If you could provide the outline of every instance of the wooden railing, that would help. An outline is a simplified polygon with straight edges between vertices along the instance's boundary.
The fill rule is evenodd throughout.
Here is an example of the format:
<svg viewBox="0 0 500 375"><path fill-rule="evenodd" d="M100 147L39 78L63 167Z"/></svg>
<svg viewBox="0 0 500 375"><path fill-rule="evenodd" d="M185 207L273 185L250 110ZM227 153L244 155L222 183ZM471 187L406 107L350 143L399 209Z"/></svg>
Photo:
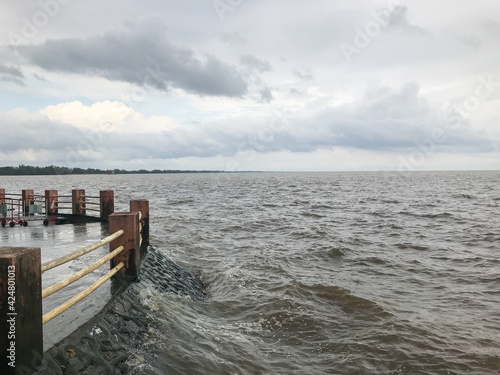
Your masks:
<svg viewBox="0 0 500 375"><path fill-rule="evenodd" d="M19 225L28 226L29 221L43 220L45 225L58 221L57 216L63 216L75 220L85 221L85 218L91 219L93 218L103 221L107 221L109 217L114 211L114 192L111 190L104 190L100 191L98 196L86 195L85 190L81 189L73 189L71 195L59 195L57 190L46 190L44 195L35 194L34 189L24 189L21 194L11 193L6 193L4 189L0 189L0 220L2 227ZM86 214L88 211L94 213L91 215Z"/></svg>
<svg viewBox="0 0 500 375"><path fill-rule="evenodd" d="M41 265L41 247L0 247L0 320L1 334L6 337L0 337L0 374L29 374L40 365L43 355L43 324L53 319L89 295L113 276L124 278L129 281L137 280L140 270L140 262L149 242L149 200L132 200L130 204L130 212L109 214L109 236L91 245ZM96 262L42 291L42 273L86 254L109 243L110 253ZM50 312L42 316L42 299L60 290L85 276L106 263L110 263L110 271L89 287Z"/></svg>

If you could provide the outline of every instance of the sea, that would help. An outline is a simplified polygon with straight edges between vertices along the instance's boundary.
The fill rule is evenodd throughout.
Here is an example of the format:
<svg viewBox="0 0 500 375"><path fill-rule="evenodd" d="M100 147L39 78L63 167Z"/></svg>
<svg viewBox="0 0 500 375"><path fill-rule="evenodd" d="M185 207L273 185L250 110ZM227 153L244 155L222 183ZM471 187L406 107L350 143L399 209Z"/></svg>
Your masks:
<svg viewBox="0 0 500 375"><path fill-rule="evenodd" d="M12 191L26 188L59 190L61 194L77 187L92 193L109 189L115 190L117 210L126 210L130 199L150 200L150 246L139 281L114 292L110 302L86 324L46 352L41 374L367 374L500 374L500 171L427 172L221 173L0 177L0 187Z"/></svg>

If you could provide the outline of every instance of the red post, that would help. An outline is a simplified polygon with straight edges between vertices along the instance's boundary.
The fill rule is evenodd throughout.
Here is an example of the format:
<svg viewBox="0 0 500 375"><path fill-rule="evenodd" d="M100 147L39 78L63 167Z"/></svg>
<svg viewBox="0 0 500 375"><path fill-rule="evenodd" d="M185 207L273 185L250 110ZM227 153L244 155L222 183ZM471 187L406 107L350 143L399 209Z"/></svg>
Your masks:
<svg viewBox="0 0 500 375"><path fill-rule="evenodd" d="M7 216L7 212L8 214L7 208L5 205L5 189L0 189L0 221L3 222L3 221Z"/></svg>
<svg viewBox="0 0 500 375"><path fill-rule="evenodd" d="M0 348L0 374L25 374L30 373L40 365L43 353L42 309L41 285L41 253L40 248L30 248L0 247L0 325L1 329Z"/></svg>
<svg viewBox="0 0 500 375"><path fill-rule="evenodd" d="M57 205L58 199L58 190L45 190L45 210L47 217L49 217L53 215L58 213Z"/></svg>
<svg viewBox="0 0 500 375"><path fill-rule="evenodd" d="M100 191L100 218L104 220L108 220L110 215L114 212L114 192L111 190L106 190L104 191Z"/></svg>
<svg viewBox="0 0 500 375"><path fill-rule="evenodd" d="M130 212L141 212L142 216L140 221L142 225L142 229L141 233L142 237L142 246L147 246L149 243L149 201L144 199L139 200L130 200Z"/></svg>
<svg viewBox="0 0 500 375"><path fill-rule="evenodd" d="M34 204L34 190L30 189L24 189L26 190L22 190L23 214L24 216L28 216L29 214L29 208L30 204Z"/></svg>
<svg viewBox="0 0 500 375"><path fill-rule="evenodd" d="M83 189L75 189L73 190L72 191L72 214L75 215L85 215L86 213L85 199L84 194L85 196L85 190Z"/></svg>
<svg viewBox="0 0 500 375"><path fill-rule="evenodd" d="M139 262L140 258L139 249L139 212L129 212L127 213L114 213L109 216L109 233L113 234L120 230L124 229L124 234L119 237L110 243L110 252L113 251L120 246L124 246L124 250L110 261L110 270L123 261L124 266L119 272L120 275L128 280L136 280L139 273Z"/></svg>

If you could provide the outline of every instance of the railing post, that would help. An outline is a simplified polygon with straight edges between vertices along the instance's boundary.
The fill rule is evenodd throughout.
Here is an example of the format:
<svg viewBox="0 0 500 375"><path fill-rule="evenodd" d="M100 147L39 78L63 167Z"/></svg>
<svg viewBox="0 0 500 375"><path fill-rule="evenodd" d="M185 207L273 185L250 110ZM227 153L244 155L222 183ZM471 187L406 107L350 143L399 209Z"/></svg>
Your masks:
<svg viewBox="0 0 500 375"><path fill-rule="evenodd" d="M113 251L120 246L124 246L124 250L110 261L110 270L123 261L124 266L118 273L127 280L136 280L139 273L139 261L140 257L139 248L139 212L129 212L127 213L114 213L109 216L109 233L112 234L122 229L124 230L124 234L110 243L110 252Z"/></svg>
<svg viewBox="0 0 500 375"><path fill-rule="evenodd" d="M40 248L20 247L0 247L0 324L1 328L0 347L0 374L29 374L41 364L43 352L42 309L41 286L41 253Z"/></svg>
<svg viewBox="0 0 500 375"><path fill-rule="evenodd" d="M48 217L58 213L57 205L58 197L58 190L45 190L45 208L46 216Z"/></svg>
<svg viewBox="0 0 500 375"><path fill-rule="evenodd" d="M72 214L75 215L85 215L86 213L85 199L84 194L85 196L85 190L83 189L75 189L73 190L72 191Z"/></svg>
<svg viewBox="0 0 500 375"><path fill-rule="evenodd" d="M100 218L104 220L108 220L110 215L114 212L114 192L111 190L106 190L104 191L100 191Z"/></svg>
<svg viewBox="0 0 500 375"><path fill-rule="evenodd" d="M35 202L33 200L34 190L30 189L24 189L26 190L22 190L23 214L25 216L29 216L29 206Z"/></svg>
<svg viewBox="0 0 500 375"><path fill-rule="evenodd" d="M130 212L141 212L142 216L141 218L142 228L142 233L141 231L142 239L142 245L149 245L149 201L145 199L138 200L130 200Z"/></svg>
<svg viewBox="0 0 500 375"><path fill-rule="evenodd" d="M5 189L0 189L0 218L5 219L7 216L7 208L5 205Z"/></svg>

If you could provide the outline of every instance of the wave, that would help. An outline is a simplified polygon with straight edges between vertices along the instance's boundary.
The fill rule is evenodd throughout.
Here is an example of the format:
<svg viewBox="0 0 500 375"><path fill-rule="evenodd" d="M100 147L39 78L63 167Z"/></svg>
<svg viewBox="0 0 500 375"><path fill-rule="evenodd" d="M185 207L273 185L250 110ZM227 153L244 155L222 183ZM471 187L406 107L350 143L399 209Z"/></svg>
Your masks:
<svg viewBox="0 0 500 375"><path fill-rule="evenodd" d="M330 205L322 204L314 204L309 208L316 210L329 210L334 209L334 207Z"/></svg>
<svg viewBox="0 0 500 375"><path fill-rule="evenodd" d="M150 246L142 267L139 281L131 284L120 294L116 295L99 314L52 348L45 352L42 364L34 373L35 375L76 374L130 374L129 354L137 347L150 335L152 321L148 317L147 311L148 307L141 303L140 298L142 292L152 285L159 294L173 294L196 301L203 301L206 297L201 280L191 273L176 264L155 248Z"/></svg>
<svg viewBox="0 0 500 375"><path fill-rule="evenodd" d="M431 249L427 246L407 243L399 243L395 245L398 248L404 250L411 250L426 251Z"/></svg>
<svg viewBox="0 0 500 375"><path fill-rule="evenodd" d="M452 198L459 198L472 199L476 199L476 197L470 194L463 193L461 194L456 194L452 195Z"/></svg>
<svg viewBox="0 0 500 375"><path fill-rule="evenodd" d="M351 315L361 314L367 317L365 319L374 320L390 317L392 315L374 301L354 295L351 291L343 287L337 286L318 284L310 285L299 282L295 282L294 287L301 296L308 300L312 298L316 300L322 300L327 303L331 303L332 307L338 307L345 313Z"/></svg>
<svg viewBox="0 0 500 375"><path fill-rule="evenodd" d="M448 212L434 213L430 213L422 214L409 211L401 211L397 214L412 216L422 218L429 218L433 219L440 218L447 218L454 217L454 215Z"/></svg>
<svg viewBox="0 0 500 375"><path fill-rule="evenodd" d="M182 200L177 200L171 201L168 203L170 207L171 206L183 205L196 203L197 202L193 199L180 199Z"/></svg>
<svg viewBox="0 0 500 375"><path fill-rule="evenodd" d="M311 226L307 228L302 228L291 232L289 235L295 238L300 239L320 239L329 238L327 237L331 235L331 233L328 228L315 226Z"/></svg>
<svg viewBox="0 0 500 375"><path fill-rule="evenodd" d="M345 254L345 249L334 247L332 247L324 252L328 258L336 258L343 257Z"/></svg>
<svg viewBox="0 0 500 375"><path fill-rule="evenodd" d="M265 207L272 208L281 207L280 205L272 203L264 203L260 206Z"/></svg>
<svg viewBox="0 0 500 375"><path fill-rule="evenodd" d="M319 219L324 218L327 216L311 212L303 212L299 214L301 215L301 216L314 218Z"/></svg>

